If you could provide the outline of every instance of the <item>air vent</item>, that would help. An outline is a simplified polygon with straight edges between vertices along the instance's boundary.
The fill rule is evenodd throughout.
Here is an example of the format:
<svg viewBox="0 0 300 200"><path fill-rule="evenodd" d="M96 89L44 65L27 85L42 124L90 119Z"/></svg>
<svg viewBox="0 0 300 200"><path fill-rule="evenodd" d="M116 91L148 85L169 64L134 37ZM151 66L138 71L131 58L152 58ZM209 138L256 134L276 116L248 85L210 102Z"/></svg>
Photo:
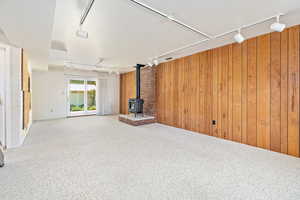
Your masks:
<svg viewBox="0 0 300 200"><path fill-rule="evenodd" d="M166 61L171 60L174 58L171 57L169 57L164 60L168 60Z"/></svg>

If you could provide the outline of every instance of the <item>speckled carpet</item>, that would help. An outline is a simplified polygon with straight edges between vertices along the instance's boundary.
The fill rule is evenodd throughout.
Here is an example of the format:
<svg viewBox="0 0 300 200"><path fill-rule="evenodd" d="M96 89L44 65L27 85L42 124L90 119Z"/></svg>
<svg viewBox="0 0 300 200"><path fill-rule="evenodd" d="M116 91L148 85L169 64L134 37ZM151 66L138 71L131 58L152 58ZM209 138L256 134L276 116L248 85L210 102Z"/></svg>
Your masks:
<svg viewBox="0 0 300 200"><path fill-rule="evenodd" d="M0 200L119 200L222 200L246 200L251 199L300 200L300 159L248 146L158 124L147 125L140 127L134 127L118 122L114 117L103 117L94 116L90 117L76 118L39 122L34 123L23 147L9 150L6 154L6 166L0 169Z"/></svg>

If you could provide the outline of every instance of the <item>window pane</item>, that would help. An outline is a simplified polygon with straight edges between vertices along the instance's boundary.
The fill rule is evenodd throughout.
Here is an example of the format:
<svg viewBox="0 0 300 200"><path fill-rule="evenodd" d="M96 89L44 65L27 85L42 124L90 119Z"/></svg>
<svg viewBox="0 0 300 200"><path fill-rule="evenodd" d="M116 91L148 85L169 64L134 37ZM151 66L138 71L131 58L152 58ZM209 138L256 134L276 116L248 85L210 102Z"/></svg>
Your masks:
<svg viewBox="0 0 300 200"><path fill-rule="evenodd" d="M87 107L88 111L95 111L96 109L96 81L87 81Z"/></svg>
<svg viewBox="0 0 300 200"><path fill-rule="evenodd" d="M70 111L73 112L77 112L84 111L84 94L85 88L84 81L82 80L70 80L70 86L69 84L70 90Z"/></svg>

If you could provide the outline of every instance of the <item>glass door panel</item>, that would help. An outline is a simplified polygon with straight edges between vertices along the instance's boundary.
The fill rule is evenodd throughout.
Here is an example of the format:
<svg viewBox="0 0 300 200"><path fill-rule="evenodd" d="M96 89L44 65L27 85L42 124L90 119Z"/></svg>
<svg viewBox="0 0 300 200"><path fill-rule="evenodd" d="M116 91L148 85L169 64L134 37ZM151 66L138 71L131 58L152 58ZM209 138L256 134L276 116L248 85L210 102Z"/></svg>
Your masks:
<svg viewBox="0 0 300 200"><path fill-rule="evenodd" d="M69 93L68 100L69 106L68 110L69 112L69 116L83 115L88 114L95 114L96 112L96 93L97 89L96 84L97 86L96 80L78 79L70 79L68 82L68 95Z"/></svg>
<svg viewBox="0 0 300 200"><path fill-rule="evenodd" d="M86 86L87 92L87 110L90 111L96 111L96 81L87 81L87 88Z"/></svg>
<svg viewBox="0 0 300 200"><path fill-rule="evenodd" d="M85 84L84 80L70 80L69 85L69 94L70 108L70 112L84 112L85 110Z"/></svg>

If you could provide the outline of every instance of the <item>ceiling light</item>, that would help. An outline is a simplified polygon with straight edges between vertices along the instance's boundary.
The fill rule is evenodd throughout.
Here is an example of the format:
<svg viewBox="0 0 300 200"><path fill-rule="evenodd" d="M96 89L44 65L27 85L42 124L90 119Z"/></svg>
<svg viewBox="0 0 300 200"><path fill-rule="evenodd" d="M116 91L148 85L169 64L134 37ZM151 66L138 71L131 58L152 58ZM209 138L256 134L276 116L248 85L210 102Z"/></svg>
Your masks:
<svg viewBox="0 0 300 200"><path fill-rule="evenodd" d="M78 31L77 29L76 36L84 39L88 39L88 32L86 31L81 30L81 27Z"/></svg>
<svg viewBox="0 0 300 200"><path fill-rule="evenodd" d="M238 32L234 37L235 41L239 43L242 43L245 39L241 33L241 29L239 29Z"/></svg>
<svg viewBox="0 0 300 200"><path fill-rule="evenodd" d="M271 25L270 28L275 31L278 32L282 32L286 27L286 25L279 22L280 18L280 15L279 15L277 16L276 17L276 22Z"/></svg>
<svg viewBox="0 0 300 200"><path fill-rule="evenodd" d="M151 67L153 66L153 63L152 62L148 62L147 65Z"/></svg>
<svg viewBox="0 0 300 200"><path fill-rule="evenodd" d="M154 59L153 62L155 66L156 64L156 67L159 63L158 59Z"/></svg>

